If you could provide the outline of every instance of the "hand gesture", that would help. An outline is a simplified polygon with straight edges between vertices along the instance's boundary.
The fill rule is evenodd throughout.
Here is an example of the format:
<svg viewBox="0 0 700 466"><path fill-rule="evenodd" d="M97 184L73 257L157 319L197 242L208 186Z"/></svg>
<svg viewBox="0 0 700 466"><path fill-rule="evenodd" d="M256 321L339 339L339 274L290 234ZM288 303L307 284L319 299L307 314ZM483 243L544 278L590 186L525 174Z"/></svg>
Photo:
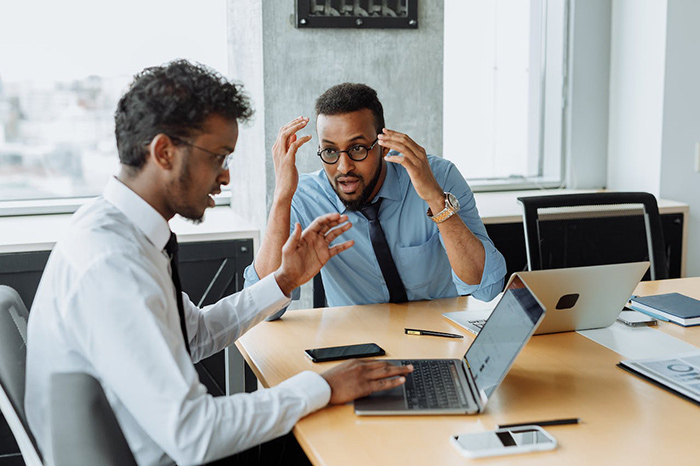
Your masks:
<svg viewBox="0 0 700 466"><path fill-rule="evenodd" d="M332 257L352 246L355 241L348 241L332 247L329 245L339 236L353 226L348 220L348 216L335 213L331 213L316 218L302 233L300 224L296 222L294 230L282 249L282 262L280 267L275 273L275 277L281 289L286 295L290 295L291 291L313 278L328 261Z"/></svg>
<svg viewBox="0 0 700 466"><path fill-rule="evenodd" d="M441 211L444 206L444 191L435 178L430 167L425 149L413 141L410 137L405 134L384 128L382 134L378 135L380 145L399 152L403 155L387 155L384 159L388 162L401 164L409 174L413 185L418 195L429 204L432 208L434 204L440 207L437 211Z"/></svg>
<svg viewBox="0 0 700 466"><path fill-rule="evenodd" d="M297 150L312 138L309 134L298 139L296 133L307 125L309 119L305 117L300 116L291 121L280 129L272 151L276 181L275 192L275 197L279 197L291 199L295 192L297 187L299 176L295 163Z"/></svg>
<svg viewBox="0 0 700 466"><path fill-rule="evenodd" d="M331 395L330 404L343 404L358 398L369 395L373 392L397 387L405 382L405 375L413 371L413 365L397 366L381 360L352 360L343 363L321 374L331 387Z"/></svg>

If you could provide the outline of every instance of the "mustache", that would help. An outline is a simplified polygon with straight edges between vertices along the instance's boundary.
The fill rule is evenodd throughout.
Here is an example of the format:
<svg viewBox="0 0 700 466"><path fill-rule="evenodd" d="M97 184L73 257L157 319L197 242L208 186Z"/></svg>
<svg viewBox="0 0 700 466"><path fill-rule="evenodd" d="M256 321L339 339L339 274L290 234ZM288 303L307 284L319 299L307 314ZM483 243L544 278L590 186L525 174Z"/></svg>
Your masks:
<svg viewBox="0 0 700 466"><path fill-rule="evenodd" d="M353 172L349 172L346 174L339 174L334 177L334 179L337 183L341 178L345 179L354 178L360 181L363 181L364 179L362 176L357 174Z"/></svg>

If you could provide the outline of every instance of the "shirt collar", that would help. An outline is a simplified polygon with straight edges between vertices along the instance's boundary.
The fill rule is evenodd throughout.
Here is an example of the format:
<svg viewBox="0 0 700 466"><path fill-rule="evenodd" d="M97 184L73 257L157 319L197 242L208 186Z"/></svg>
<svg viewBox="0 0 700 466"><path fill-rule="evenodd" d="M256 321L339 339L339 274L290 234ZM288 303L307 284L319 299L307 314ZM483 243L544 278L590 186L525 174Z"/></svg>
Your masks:
<svg viewBox="0 0 700 466"><path fill-rule="evenodd" d="M111 177L108 182L104 190L103 195L104 199L108 201L124 214L136 227L140 229L152 244L159 250L164 248L170 237L170 229L168 223L163 216L135 192L121 182L115 177Z"/></svg>
<svg viewBox="0 0 700 466"><path fill-rule="evenodd" d="M401 174L399 170L405 171L405 169L397 164L386 162L387 168L386 176L378 193L372 201L373 203L379 198L384 198L397 201L401 200ZM326 193L329 198L336 206L339 213L344 214L347 209L345 205L334 190L324 170L322 168L318 175L324 181L322 184Z"/></svg>

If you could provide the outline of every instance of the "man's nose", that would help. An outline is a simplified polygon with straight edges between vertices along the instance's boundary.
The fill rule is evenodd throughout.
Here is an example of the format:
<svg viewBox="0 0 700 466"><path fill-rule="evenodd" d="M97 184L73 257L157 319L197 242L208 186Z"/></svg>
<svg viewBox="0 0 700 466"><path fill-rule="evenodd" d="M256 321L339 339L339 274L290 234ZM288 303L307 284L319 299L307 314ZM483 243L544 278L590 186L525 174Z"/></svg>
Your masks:
<svg viewBox="0 0 700 466"><path fill-rule="evenodd" d="M354 161L348 156L348 154L343 152L339 155L338 166L338 171L343 174L346 174L355 169Z"/></svg>
<svg viewBox="0 0 700 466"><path fill-rule="evenodd" d="M228 169L222 169L220 173L217 179L217 180L221 185L225 186L229 184L230 180L230 170Z"/></svg>

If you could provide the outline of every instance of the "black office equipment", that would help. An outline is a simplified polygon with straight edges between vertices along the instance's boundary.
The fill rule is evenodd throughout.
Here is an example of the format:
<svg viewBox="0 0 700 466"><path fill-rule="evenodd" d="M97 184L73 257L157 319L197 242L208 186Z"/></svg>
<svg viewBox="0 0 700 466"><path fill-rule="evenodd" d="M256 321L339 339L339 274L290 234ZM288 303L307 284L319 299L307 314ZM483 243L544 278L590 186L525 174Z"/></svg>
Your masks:
<svg viewBox="0 0 700 466"><path fill-rule="evenodd" d="M649 193L635 192L603 192L597 193L519 197L519 201L523 207L523 219L529 270L536 270L647 261L651 262L651 268L643 280L655 280L669 278L669 266L661 221L655 197Z"/></svg>

